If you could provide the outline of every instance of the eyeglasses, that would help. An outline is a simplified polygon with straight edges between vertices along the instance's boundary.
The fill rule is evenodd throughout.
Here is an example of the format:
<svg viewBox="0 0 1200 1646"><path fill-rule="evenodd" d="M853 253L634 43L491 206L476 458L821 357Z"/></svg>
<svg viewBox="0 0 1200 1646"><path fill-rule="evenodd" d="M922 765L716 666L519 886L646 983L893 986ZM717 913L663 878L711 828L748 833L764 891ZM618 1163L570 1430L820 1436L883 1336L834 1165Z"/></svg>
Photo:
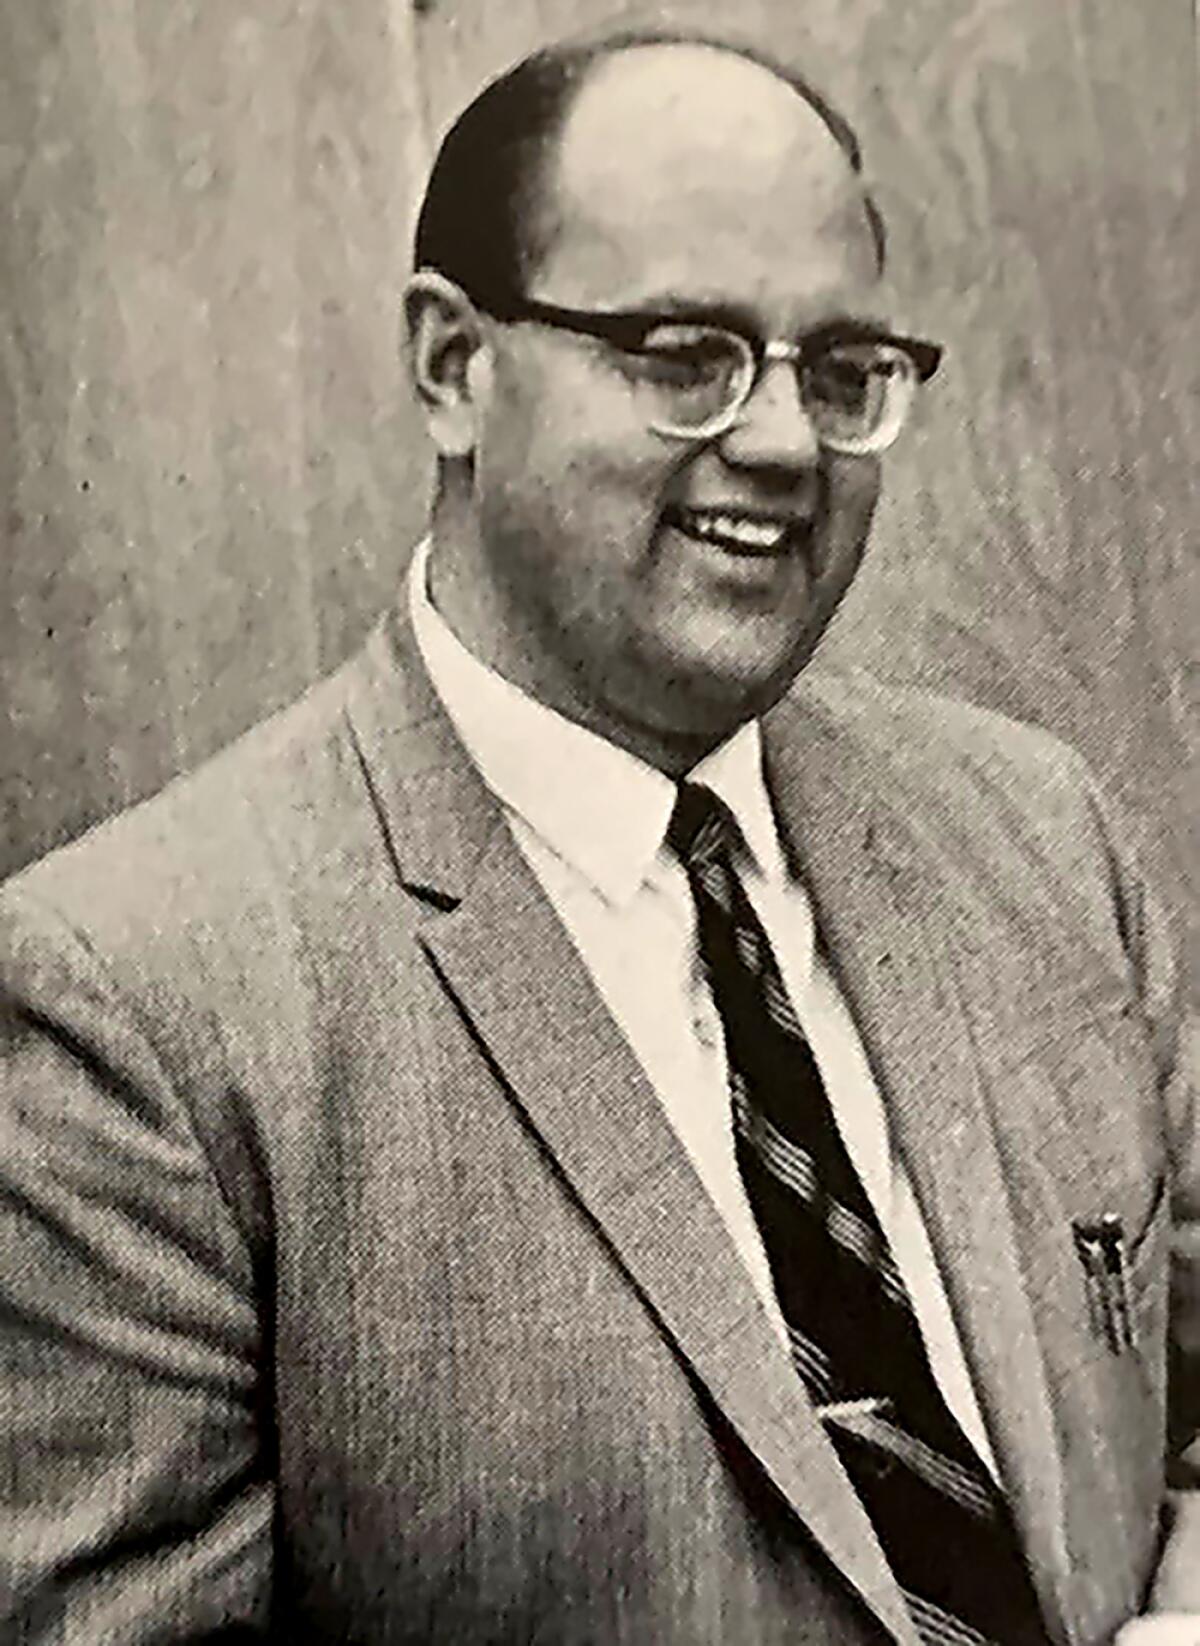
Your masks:
<svg viewBox="0 0 1200 1646"><path fill-rule="evenodd" d="M834 322L795 340L767 339L703 320L641 311L581 311L513 295L476 305L499 322L530 322L600 339L618 351L648 425L661 435L690 440L715 438L733 429L770 363L787 361L794 367L801 404L820 444L830 451L855 456L881 453L894 442L905 422L918 385L932 378L943 354L937 343L899 336L858 322Z"/></svg>

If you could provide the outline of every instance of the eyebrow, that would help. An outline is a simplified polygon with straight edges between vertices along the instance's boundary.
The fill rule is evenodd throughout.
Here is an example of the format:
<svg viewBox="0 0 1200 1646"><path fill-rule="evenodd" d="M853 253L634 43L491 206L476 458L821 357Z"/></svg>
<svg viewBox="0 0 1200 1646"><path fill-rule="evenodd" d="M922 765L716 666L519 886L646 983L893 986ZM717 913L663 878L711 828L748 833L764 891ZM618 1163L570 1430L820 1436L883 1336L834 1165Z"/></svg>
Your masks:
<svg viewBox="0 0 1200 1646"><path fill-rule="evenodd" d="M758 318L745 304L723 300L705 300L669 292L649 296L636 304L622 307L627 313L721 327L759 337L767 335ZM898 335L897 325L876 314L855 313L845 310L824 318L816 325L794 333L814 341L847 339L857 341L887 340Z"/></svg>

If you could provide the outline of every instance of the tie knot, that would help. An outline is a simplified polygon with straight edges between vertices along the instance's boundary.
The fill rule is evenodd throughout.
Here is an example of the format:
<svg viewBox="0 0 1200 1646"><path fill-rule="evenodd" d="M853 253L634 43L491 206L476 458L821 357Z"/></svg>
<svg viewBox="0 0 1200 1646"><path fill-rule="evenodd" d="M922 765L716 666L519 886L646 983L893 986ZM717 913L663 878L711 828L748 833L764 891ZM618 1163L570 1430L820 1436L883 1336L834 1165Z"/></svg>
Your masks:
<svg viewBox="0 0 1200 1646"><path fill-rule="evenodd" d="M666 842L686 868L698 867L727 855L738 840L738 825L726 804L704 785L681 781L678 787L676 800L666 834Z"/></svg>

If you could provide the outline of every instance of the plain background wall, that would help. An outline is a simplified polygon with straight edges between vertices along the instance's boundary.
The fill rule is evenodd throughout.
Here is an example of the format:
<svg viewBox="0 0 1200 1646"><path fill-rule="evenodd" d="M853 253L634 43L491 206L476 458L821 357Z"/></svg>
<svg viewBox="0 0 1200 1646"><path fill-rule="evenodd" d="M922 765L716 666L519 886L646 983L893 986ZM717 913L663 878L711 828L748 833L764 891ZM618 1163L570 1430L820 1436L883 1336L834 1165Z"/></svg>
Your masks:
<svg viewBox="0 0 1200 1646"><path fill-rule="evenodd" d="M0 874L188 767L343 657L394 589L427 505L429 467L394 345L412 209L433 138L482 79L533 43L608 15L594 0L171 0L5 0L0 34ZM1198 797L1187 737L1196 594L1200 205L1194 188L1195 44L1189 0L741 0L737 26L800 60L856 120L891 228L894 263L914 299L908 319L949 344L948 366L892 458L871 559L825 653L952 690L1061 731L1153 824L1170 893L1194 912L1198 895L1187 821ZM660 17L719 18L729 7L672 4Z"/></svg>

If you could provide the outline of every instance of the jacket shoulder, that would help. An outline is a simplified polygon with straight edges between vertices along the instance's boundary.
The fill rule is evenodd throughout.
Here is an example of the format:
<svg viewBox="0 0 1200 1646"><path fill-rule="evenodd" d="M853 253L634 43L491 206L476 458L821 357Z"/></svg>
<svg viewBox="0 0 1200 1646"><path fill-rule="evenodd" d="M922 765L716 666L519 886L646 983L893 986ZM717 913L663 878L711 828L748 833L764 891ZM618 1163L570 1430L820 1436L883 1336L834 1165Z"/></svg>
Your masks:
<svg viewBox="0 0 1200 1646"><path fill-rule="evenodd" d="M858 773L857 800L886 819L890 861L911 869L946 912L957 906L977 937L1009 922L1008 937L1026 952L1033 933L1038 947L1059 942L1061 952L1085 968L1089 956L1110 970L1144 958L1147 925L1162 923L1147 875L1155 860L1155 844L1143 819L1132 813L1100 782L1079 750L1043 728L919 687L893 685L859 671L831 672L804 684L808 719L823 728L837 768Z"/></svg>
<svg viewBox="0 0 1200 1646"><path fill-rule="evenodd" d="M841 766L854 771L872 797L904 820L905 828L935 852L995 859L996 841L1027 841L1049 869L1057 861L1067 875L1082 853L1095 864L1109 856L1111 829L1125 842L1137 832L1101 789L1083 755L1057 734L990 709L917 686L895 685L860 671L827 672L804 683L798 702L805 704L794 735L804 737L804 719L822 729Z"/></svg>
<svg viewBox="0 0 1200 1646"><path fill-rule="evenodd" d="M346 831L329 814L354 812L363 790L347 708L360 660L352 659L293 703L257 725L194 770L171 781L164 789L20 871L0 888L0 900L10 908L40 910L82 933L102 953L148 955L188 943L219 926L231 935L252 929L257 914L284 895L288 883L322 851L322 842Z"/></svg>
<svg viewBox="0 0 1200 1646"><path fill-rule="evenodd" d="M920 686L891 683L860 670L821 673L805 683L804 692L845 732L886 765L900 765L914 776L937 773L942 780L955 768L978 774L1009 772L1022 775L1037 784L1082 789L1090 785L1089 769L1082 755L1059 735L1029 722L1018 721L1001 712Z"/></svg>

